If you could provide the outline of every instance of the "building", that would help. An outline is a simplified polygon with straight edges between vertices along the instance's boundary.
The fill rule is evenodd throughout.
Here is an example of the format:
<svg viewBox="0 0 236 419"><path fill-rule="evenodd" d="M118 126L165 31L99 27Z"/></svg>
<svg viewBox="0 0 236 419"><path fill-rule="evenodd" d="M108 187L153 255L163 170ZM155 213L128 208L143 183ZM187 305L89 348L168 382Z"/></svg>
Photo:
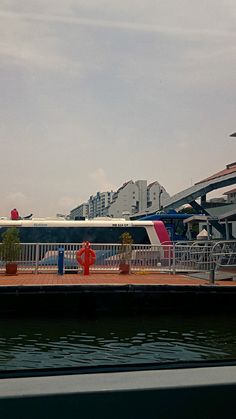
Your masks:
<svg viewBox="0 0 236 419"><path fill-rule="evenodd" d="M156 211L160 209L163 201L167 198L169 198L169 195L166 191L164 187L160 185L157 181L152 183L148 186L146 180L139 180L135 182L131 180L122 185L118 190L114 193L112 201L108 207L104 210L104 215L115 218L119 217L123 217L124 215L128 218L133 215L137 213L145 213L149 212L150 208Z"/></svg>
<svg viewBox="0 0 236 419"><path fill-rule="evenodd" d="M140 192L137 184L131 180L122 185L113 195L111 203L106 207L104 211L104 215L111 217L118 218L122 217L124 212L127 215L132 214L137 211L139 204L139 198L142 193L142 199L144 199L142 191Z"/></svg>
<svg viewBox="0 0 236 419"><path fill-rule="evenodd" d="M199 222L199 231L205 229L210 232L210 236L214 239L236 239L236 203L226 205L217 207L208 208L208 216L204 216L209 220L209 223L203 222ZM215 228L211 220L216 221L216 219L222 228L222 232Z"/></svg>
<svg viewBox="0 0 236 419"><path fill-rule="evenodd" d="M157 211L161 209L163 205L164 202L170 197L163 186L162 186L156 181L148 185L147 192L147 203L148 211L152 212L153 211Z"/></svg>
<svg viewBox="0 0 236 419"><path fill-rule="evenodd" d="M105 208L109 205L112 200L113 195L113 191L109 191L111 192L99 192L94 196L90 196L88 203L88 217L90 218L94 218L104 216L104 212Z"/></svg>
<svg viewBox="0 0 236 419"><path fill-rule="evenodd" d="M70 213L69 217L70 219L74 219L76 220L88 218L88 210L89 208L88 203L82 203L82 204L71 210Z"/></svg>
<svg viewBox="0 0 236 419"><path fill-rule="evenodd" d="M236 188L233 189L228 191L223 194L226 195L227 199L227 203L236 203Z"/></svg>
<svg viewBox="0 0 236 419"><path fill-rule="evenodd" d="M162 186L156 181L148 185L146 180L136 180L138 181L129 180L122 185L116 192L111 191L103 192L99 192L95 195L90 196L88 202L80 205L70 212L70 219L77 219L82 217L89 218L104 217L104 216L116 218L122 218L120 217L130 218L130 216L141 212L145 214L150 210L158 211L169 196L164 187Z"/></svg>

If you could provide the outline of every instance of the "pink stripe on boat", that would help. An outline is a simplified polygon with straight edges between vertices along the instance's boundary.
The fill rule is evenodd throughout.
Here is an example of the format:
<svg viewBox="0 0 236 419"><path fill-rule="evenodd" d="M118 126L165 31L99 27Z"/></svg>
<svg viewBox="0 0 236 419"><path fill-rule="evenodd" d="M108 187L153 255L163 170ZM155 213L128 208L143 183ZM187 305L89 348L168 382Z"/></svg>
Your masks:
<svg viewBox="0 0 236 419"><path fill-rule="evenodd" d="M161 244L163 243L167 244L171 244L171 240L167 230L163 222L164 221L157 220L159 221L153 221L155 230L159 239Z"/></svg>

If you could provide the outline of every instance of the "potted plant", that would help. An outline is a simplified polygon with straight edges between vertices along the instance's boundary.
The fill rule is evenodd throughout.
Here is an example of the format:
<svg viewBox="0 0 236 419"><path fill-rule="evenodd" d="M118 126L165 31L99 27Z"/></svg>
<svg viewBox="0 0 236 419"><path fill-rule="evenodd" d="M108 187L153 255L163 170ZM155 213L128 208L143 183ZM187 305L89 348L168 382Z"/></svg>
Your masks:
<svg viewBox="0 0 236 419"><path fill-rule="evenodd" d="M132 254L132 247L133 241L132 237L129 232L124 232L120 237L121 242L120 255L119 269L121 274L129 274L130 272L130 262Z"/></svg>
<svg viewBox="0 0 236 419"><path fill-rule="evenodd" d="M6 272L5 270L6 275L15 275L17 272L17 261L19 260L21 248L19 234L18 230L16 228L12 227L13 228L8 228L2 235L2 243L0 243L0 259L6 263Z"/></svg>

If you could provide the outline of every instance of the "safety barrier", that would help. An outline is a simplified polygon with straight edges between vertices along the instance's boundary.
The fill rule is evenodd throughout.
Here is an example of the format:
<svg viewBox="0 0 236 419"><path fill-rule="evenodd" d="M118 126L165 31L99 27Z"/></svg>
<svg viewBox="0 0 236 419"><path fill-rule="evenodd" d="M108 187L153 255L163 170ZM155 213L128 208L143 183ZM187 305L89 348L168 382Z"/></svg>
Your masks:
<svg viewBox="0 0 236 419"><path fill-rule="evenodd" d="M236 241L231 240L233 241L223 241L215 243L212 249L212 259L218 269L224 269L231 268L229 269L235 268L236 270Z"/></svg>
<svg viewBox="0 0 236 419"><path fill-rule="evenodd" d="M128 246L126 252L121 244L91 244L92 249L96 252L96 260L94 264L91 268L91 272L115 272L119 271L120 263L125 260L130 266L131 272L149 272L158 271L175 273L178 272L188 272L209 271L213 269L232 268L236 268L236 241L223 241L219 242L209 241L197 241L193 242L178 242L173 244L155 245L139 245L133 244ZM82 267L78 263L76 257L76 252L81 249L82 243L41 243L29 244L25 243L21 245L20 257L17 263L19 272L43 273L44 272L57 272L58 268L58 255L59 249L64 252L63 263L63 273L73 273L82 271ZM0 261L0 271L5 271L5 262Z"/></svg>

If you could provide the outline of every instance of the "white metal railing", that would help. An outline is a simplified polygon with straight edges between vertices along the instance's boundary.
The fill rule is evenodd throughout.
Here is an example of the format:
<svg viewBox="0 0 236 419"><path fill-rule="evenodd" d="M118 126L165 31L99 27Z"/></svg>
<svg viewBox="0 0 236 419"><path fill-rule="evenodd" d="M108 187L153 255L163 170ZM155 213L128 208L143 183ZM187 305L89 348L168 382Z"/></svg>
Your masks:
<svg viewBox="0 0 236 419"><path fill-rule="evenodd" d="M212 258L214 262L218 269L227 268L236 268L236 240L232 240L228 241L222 241L215 243L212 249Z"/></svg>
<svg viewBox="0 0 236 419"><path fill-rule="evenodd" d="M236 267L236 241L222 241L218 242L206 241L196 241L194 242L181 242L172 244L158 245L129 245L129 251L124 254L124 250L121 244L91 244L91 246L96 253L96 262L90 269L95 272L104 271L119 271L119 266L121 261L125 255L125 260L129 263L132 271L164 271L174 273L178 272L209 271L212 269L220 269L223 267ZM18 266L18 271L38 273L47 272L57 272L58 268L58 251L61 247L64 251L64 273L82 271L82 267L78 265L76 258L76 253L81 247L82 243L39 243L33 244L25 243L21 245L20 257L17 262ZM6 263L0 260L0 271L4 271Z"/></svg>

